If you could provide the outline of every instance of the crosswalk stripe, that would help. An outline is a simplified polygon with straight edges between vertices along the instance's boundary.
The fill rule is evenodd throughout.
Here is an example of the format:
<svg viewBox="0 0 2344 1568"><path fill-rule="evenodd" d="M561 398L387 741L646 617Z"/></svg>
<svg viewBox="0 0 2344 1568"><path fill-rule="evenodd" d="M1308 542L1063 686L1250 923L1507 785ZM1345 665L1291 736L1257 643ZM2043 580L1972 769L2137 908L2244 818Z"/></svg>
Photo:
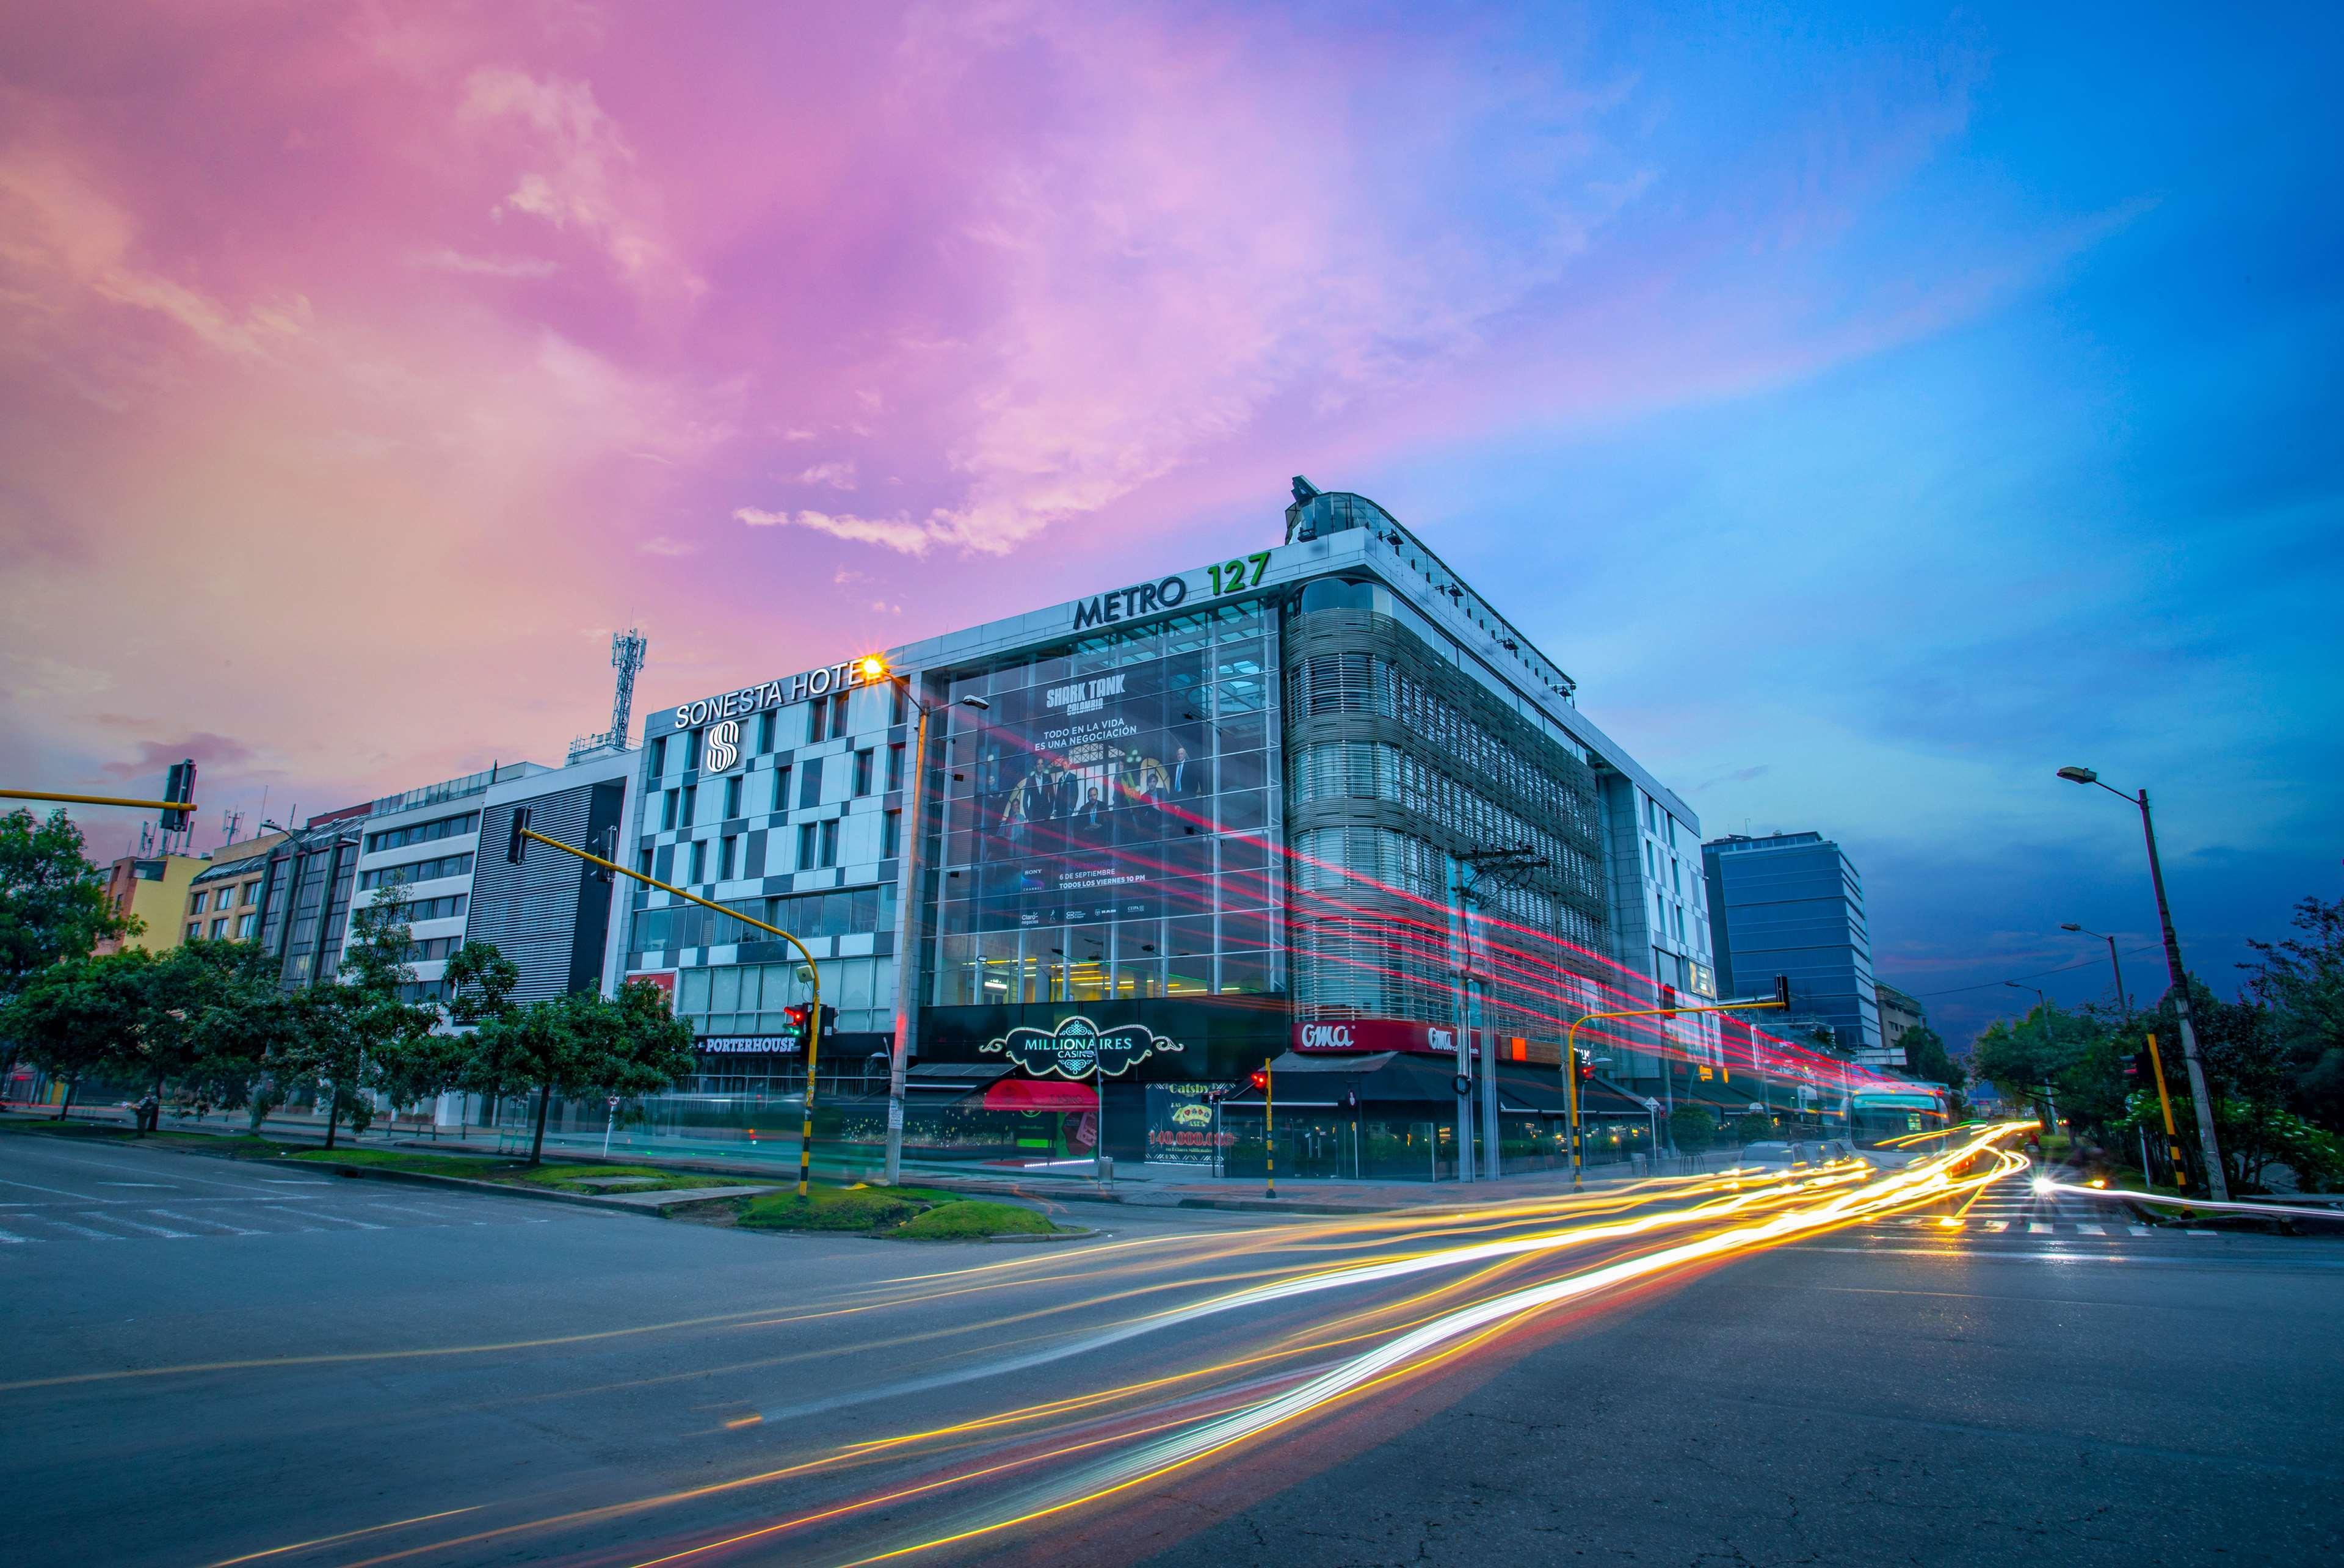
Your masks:
<svg viewBox="0 0 2344 1568"><path fill-rule="evenodd" d="M251 1236L264 1233L230 1224L226 1221L205 1217L190 1217L172 1211L155 1209L148 1211L164 1218L177 1220L184 1223L212 1226L239 1236Z"/></svg>
<svg viewBox="0 0 2344 1568"><path fill-rule="evenodd" d="M2127 1227L2128 1233L2135 1236L2146 1236L2151 1233L2149 1228L2138 1225L2132 1225Z"/></svg>
<svg viewBox="0 0 2344 1568"><path fill-rule="evenodd" d="M298 1210L304 1219L331 1221L368 1229L381 1229L387 1227L342 1216L309 1209Z"/></svg>
<svg viewBox="0 0 2344 1568"><path fill-rule="evenodd" d="M66 1229L86 1239L112 1241L127 1239L118 1235L77 1225L70 1221L58 1218L43 1216L43 1222Z"/></svg>
<svg viewBox="0 0 2344 1568"><path fill-rule="evenodd" d="M2192 1229L2185 1230L2186 1235L2196 1237L2213 1237L2218 1233L2207 1229Z"/></svg>
<svg viewBox="0 0 2344 1568"><path fill-rule="evenodd" d="M118 1215L96 1216L85 1215L85 1219L104 1219L115 1223L167 1239L190 1239L191 1233L150 1225Z"/></svg>
<svg viewBox="0 0 2344 1568"><path fill-rule="evenodd" d="M2099 1236L2106 1234L2104 1229L2096 1224L2079 1223L2076 1227L2077 1231L2082 1234Z"/></svg>
<svg viewBox="0 0 2344 1568"><path fill-rule="evenodd" d="M2052 1227L2038 1221L2030 1221L2028 1225L2028 1231L2032 1234L2047 1234L2052 1232Z"/></svg>
<svg viewBox="0 0 2344 1568"><path fill-rule="evenodd" d="M15 1235L5 1230L0 1230L0 1244L28 1244L31 1239Z"/></svg>
<svg viewBox="0 0 2344 1568"><path fill-rule="evenodd" d="M1995 1219L1986 1222L1985 1229L1992 1232L2003 1232L2008 1229L2009 1221L2006 1219Z"/></svg>

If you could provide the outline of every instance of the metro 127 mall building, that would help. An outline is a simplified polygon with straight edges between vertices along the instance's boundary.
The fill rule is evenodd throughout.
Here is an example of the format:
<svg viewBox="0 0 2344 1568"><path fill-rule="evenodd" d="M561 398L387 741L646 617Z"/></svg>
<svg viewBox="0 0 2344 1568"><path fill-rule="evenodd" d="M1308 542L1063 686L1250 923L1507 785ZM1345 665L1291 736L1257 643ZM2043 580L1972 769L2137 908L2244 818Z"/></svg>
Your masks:
<svg viewBox="0 0 2344 1568"><path fill-rule="evenodd" d="M1690 810L1580 712L1574 682L1374 501L1297 482L1281 544L886 651L892 678L864 679L856 659L657 710L646 723L637 868L799 935L811 946L839 1022L820 1066L843 1138L884 1137L886 1059L901 1034L910 1060L910 1149L1086 1153L1093 1128L1117 1159L1212 1159L1224 1138L1218 1101L1277 1058L1280 1122L1323 1099L1358 1119L1363 1076L1399 1064L1450 1086L1459 1045L1490 1034L1507 1074L1552 1087L1565 1030L1583 1012L1650 1006L1656 984L1713 993L1698 824ZM780 1012L806 995L793 952L737 921L637 888L627 969L668 986L700 1036L699 1118L710 1136L798 1091L803 1067ZM1689 1017L1603 1043L1602 1079L1642 1095L1683 1094L1717 1052L1713 1027ZM1452 1087L1408 1109L1434 1146L1453 1136ZM920 761L914 698L931 713Z"/></svg>

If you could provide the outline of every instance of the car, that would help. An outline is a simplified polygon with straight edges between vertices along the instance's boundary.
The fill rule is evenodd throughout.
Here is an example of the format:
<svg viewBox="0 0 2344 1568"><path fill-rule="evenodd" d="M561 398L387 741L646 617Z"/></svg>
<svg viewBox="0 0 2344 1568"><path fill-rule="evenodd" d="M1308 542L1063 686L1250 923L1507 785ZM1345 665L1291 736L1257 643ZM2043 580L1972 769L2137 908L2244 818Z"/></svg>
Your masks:
<svg viewBox="0 0 2344 1568"><path fill-rule="evenodd" d="M1741 1152L1738 1162L1743 1165L1795 1169L1811 1164L1810 1145L1794 1145L1786 1141L1770 1140L1746 1144Z"/></svg>

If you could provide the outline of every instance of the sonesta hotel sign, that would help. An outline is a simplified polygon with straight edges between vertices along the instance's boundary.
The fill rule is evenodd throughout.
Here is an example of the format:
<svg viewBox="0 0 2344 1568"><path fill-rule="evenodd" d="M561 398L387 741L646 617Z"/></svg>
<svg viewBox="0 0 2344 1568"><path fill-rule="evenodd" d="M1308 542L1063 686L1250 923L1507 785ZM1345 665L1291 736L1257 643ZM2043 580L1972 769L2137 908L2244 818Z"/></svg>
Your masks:
<svg viewBox="0 0 2344 1568"><path fill-rule="evenodd" d="M680 729L728 719L736 719L770 708L798 703L870 683L864 674L862 660L843 662L783 679L736 690L673 708L674 725Z"/></svg>

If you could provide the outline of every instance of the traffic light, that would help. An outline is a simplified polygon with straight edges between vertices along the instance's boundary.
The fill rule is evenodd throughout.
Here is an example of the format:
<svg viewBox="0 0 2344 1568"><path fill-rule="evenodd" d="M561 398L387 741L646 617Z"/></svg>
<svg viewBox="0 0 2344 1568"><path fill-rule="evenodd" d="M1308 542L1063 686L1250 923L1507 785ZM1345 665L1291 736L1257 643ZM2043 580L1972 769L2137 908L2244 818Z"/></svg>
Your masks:
<svg viewBox="0 0 2344 1568"><path fill-rule="evenodd" d="M519 865L523 864L531 814L530 806L517 804L512 812L506 857L510 864Z"/></svg>
<svg viewBox="0 0 2344 1568"><path fill-rule="evenodd" d="M1673 1018L1676 1015L1677 1000L1676 989L1673 985L1663 984L1659 986L1659 1010L1663 1017Z"/></svg>
<svg viewBox="0 0 2344 1568"><path fill-rule="evenodd" d="M838 1010L835 1007L824 1003L819 1009L818 1032L820 1040L826 1045L835 1037Z"/></svg>
<svg viewBox="0 0 2344 1568"><path fill-rule="evenodd" d="M1787 1008L1790 1005L1790 985L1786 976L1778 975L1774 977L1773 996L1776 1006Z"/></svg>
<svg viewBox="0 0 2344 1568"><path fill-rule="evenodd" d="M192 802L197 772L196 764L189 759L172 765L167 771L163 800L183 805ZM183 809L163 811L160 819L161 831L174 833L186 829L192 813Z"/></svg>
<svg viewBox="0 0 2344 1568"><path fill-rule="evenodd" d="M809 1040L808 1027L812 1010L809 1005L799 1004L784 1007L785 1035L804 1046Z"/></svg>
<svg viewBox="0 0 2344 1568"><path fill-rule="evenodd" d="M1249 1077L1250 1087L1258 1092L1268 1093L1269 1079L1268 1069L1254 1069Z"/></svg>
<svg viewBox="0 0 2344 1568"><path fill-rule="evenodd" d="M2135 1053L2127 1058L2124 1068L2124 1076L2128 1083L2144 1083L2150 1080L2152 1071L2146 1049Z"/></svg>
<svg viewBox="0 0 2344 1568"><path fill-rule="evenodd" d="M1578 1077L1581 1084L1590 1081L1594 1077L1594 1066L1591 1054L1583 1050L1574 1051L1575 1064Z"/></svg>

